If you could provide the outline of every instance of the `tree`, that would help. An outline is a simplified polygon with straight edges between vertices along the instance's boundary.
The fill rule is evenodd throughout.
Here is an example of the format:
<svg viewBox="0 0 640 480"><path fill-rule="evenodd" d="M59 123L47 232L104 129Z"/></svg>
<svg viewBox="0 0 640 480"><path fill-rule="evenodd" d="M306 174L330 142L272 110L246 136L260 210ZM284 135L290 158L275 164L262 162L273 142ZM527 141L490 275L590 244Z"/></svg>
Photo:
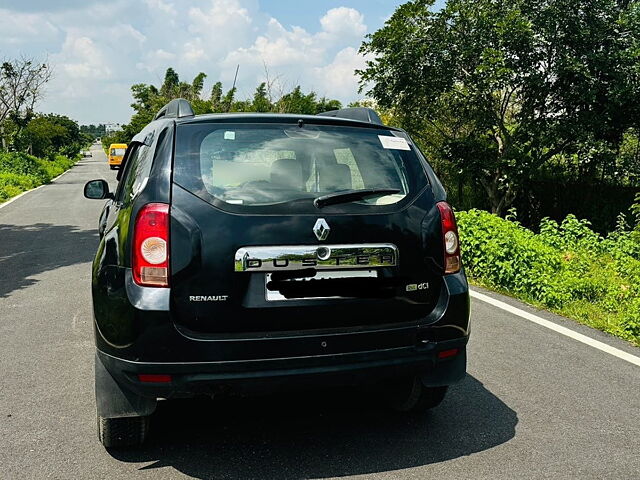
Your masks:
<svg viewBox="0 0 640 480"><path fill-rule="evenodd" d="M315 114L327 110L340 108L340 101L323 98L319 100L314 92L304 94L299 86L289 93L274 102L270 96L270 85L268 81L258 85L252 98L243 100L235 98L238 90L234 87L224 93L222 82L214 82L208 99L202 95L206 74L200 72L191 83L182 82L174 69L168 68L161 88L146 84L134 84L131 88L134 101L131 105L135 112L128 124L122 126L122 130L103 137L103 143L119 141L127 143L152 120L155 115L166 103L175 98L185 98L190 102L195 114L237 112L279 112Z"/></svg>
<svg viewBox="0 0 640 480"><path fill-rule="evenodd" d="M173 68L169 67L165 73L165 78L163 84L160 89L160 94L165 97L171 97L175 95L177 91L179 84L179 77Z"/></svg>
<svg viewBox="0 0 640 480"><path fill-rule="evenodd" d="M91 141L91 137L81 132L79 125L67 116L55 114L47 114L45 115L36 115L24 128L16 138L15 145L18 149L39 157L49 157L60 154L69 157L73 157L78 154L85 144Z"/></svg>
<svg viewBox="0 0 640 480"><path fill-rule="evenodd" d="M328 111L336 110L342 108L342 105L340 101L333 99L329 99L323 96L317 103L316 109L316 113L320 113Z"/></svg>
<svg viewBox="0 0 640 480"><path fill-rule="evenodd" d="M587 150L596 151L595 158L579 167L581 175L593 176L611 162L611 152L617 152L625 131L640 124L640 85L637 72L640 56L640 11L637 3L608 0L450 0L442 10L433 12L433 1L413 0L399 7L383 28L367 38L360 52L374 56L359 73L362 87L384 108L392 110L399 122L442 160L453 163L476 179L483 187L494 213L504 214L525 184L553 159Z"/></svg>
<svg viewBox="0 0 640 480"><path fill-rule="evenodd" d="M236 87L232 87L226 94L223 98L221 102L220 108L221 108L220 112L228 112L232 110L234 100L237 89Z"/></svg>
<svg viewBox="0 0 640 480"><path fill-rule="evenodd" d="M262 82L256 89L251 106L253 112L270 112L273 107L268 97L267 92L266 83Z"/></svg>
<svg viewBox="0 0 640 480"><path fill-rule="evenodd" d="M81 132L91 136L92 139L95 139L105 135L106 133L106 126L103 124L95 125L92 124L88 125L81 125L80 128Z"/></svg>
<svg viewBox="0 0 640 480"><path fill-rule="evenodd" d="M293 91L282 96L280 100L277 103L278 112L286 113L291 113L308 114L313 115L319 113L317 106L318 104L315 92L311 92L305 95L301 90L301 86L296 86Z"/></svg>
<svg viewBox="0 0 640 480"><path fill-rule="evenodd" d="M214 112L223 112L222 105L222 98L223 88L222 83L218 81L212 87L210 95L210 100L213 113Z"/></svg>
<svg viewBox="0 0 640 480"><path fill-rule="evenodd" d="M44 85L50 80L52 73L51 68L46 62L39 62L32 58L22 57L17 59L4 61L0 67L0 134L3 150L8 150L8 140L5 136L4 122L8 118L12 119L16 127L14 135L18 134L33 114L35 106L41 98Z"/></svg>

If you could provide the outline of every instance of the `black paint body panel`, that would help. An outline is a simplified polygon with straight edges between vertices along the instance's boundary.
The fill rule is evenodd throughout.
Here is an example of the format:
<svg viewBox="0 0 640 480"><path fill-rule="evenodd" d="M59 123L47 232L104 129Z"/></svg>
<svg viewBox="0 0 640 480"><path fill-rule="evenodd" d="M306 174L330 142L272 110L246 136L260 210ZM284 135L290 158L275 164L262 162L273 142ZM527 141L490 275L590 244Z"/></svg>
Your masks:
<svg viewBox="0 0 640 480"><path fill-rule="evenodd" d="M442 244L439 213L434 204L445 199L443 188L420 153L428 184L408 205L393 213L345 215L337 208L327 208L315 215L248 215L225 212L171 182L175 123L199 121L197 117L184 120L167 119L153 122L133 140L152 143L153 163L146 186L127 202L110 201L105 205L100 222L101 239L93 265L92 285L96 345L103 364L123 387L151 397L196 393L230 381L241 379L245 386L262 379L287 376L287 364L291 367L289 378L326 373L364 361L369 372L391 368L392 373L417 370L445 385L458 380L466 362L464 351L469 333L469 292L464 271L446 276L442 272ZM399 265L381 269L381 275L398 283L394 295L386 298L301 300L266 302L264 273L234 272L234 254L239 247L255 245L298 245L319 244L311 229L318 217L325 218L331 227L330 242L345 244L392 242L399 249ZM170 256L171 288L157 289L136 286L131 277L131 243L133 223L140 208L154 201L171 205ZM173 386L141 386L130 381L135 373L173 373L182 379ZM455 362L446 363L437 361L437 352L454 343L462 350ZM335 125L360 123L325 117L312 117L313 121ZM229 297L225 302L192 302L190 296ZM429 289L407 293L406 284L429 283ZM282 122L290 117L252 116L254 121ZM219 116L225 123L244 121L248 116ZM362 124L362 128L382 128L375 125Z"/></svg>

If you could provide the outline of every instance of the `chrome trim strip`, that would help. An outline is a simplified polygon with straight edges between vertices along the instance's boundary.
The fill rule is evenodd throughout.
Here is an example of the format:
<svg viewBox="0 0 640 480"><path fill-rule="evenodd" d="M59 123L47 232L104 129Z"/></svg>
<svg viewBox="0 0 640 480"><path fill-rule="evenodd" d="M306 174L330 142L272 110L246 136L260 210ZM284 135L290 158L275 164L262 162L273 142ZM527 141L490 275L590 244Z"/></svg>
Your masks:
<svg viewBox="0 0 640 480"><path fill-rule="evenodd" d="M302 245L278 246L252 246L239 248L235 254L235 262L234 271L239 272L268 272L297 270L311 268L318 270L336 270L365 269L373 267L383 267L396 266L398 262L398 250L396 246L390 243L377 243L373 244Z"/></svg>

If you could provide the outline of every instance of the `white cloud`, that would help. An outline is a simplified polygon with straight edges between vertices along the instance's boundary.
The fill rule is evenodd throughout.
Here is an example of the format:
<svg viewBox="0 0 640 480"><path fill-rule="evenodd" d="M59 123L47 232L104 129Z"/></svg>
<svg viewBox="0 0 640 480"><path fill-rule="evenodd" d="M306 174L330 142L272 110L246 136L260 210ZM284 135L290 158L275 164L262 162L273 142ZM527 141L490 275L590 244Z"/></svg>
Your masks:
<svg viewBox="0 0 640 480"><path fill-rule="evenodd" d="M244 25L251 24L252 19L247 8L244 8L238 0L212 0L210 7L204 10L198 7L191 7L187 13L192 23L189 27L190 32L203 35L208 35L215 32L216 29L224 29L232 25L236 28L242 29Z"/></svg>
<svg viewBox="0 0 640 480"><path fill-rule="evenodd" d="M249 43L252 30L253 17L249 10L238 0L210 0L206 8L192 7L188 9L188 32L192 40L188 41L189 45L186 52L192 62L196 58L216 59L230 50Z"/></svg>
<svg viewBox="0 0 640 480"><path fill-rule="evenodd" d="M61 32L54 24L47 20L46 16L39 14L15 12L5 9L0 9L0 50L5 49L11 46L15 48L33 42L35 39L38 43L54 41Z"/></svg>
<svg viewBox="0 0 640 480"><path fill-rule="evenodd" d="M367 28L364 22L364 16L356 9L344 7L337 7L329 10L320 20L324 32L336 39L343 38L351 38L355 37L359 39L366 34Z"/></svg>
<svg viewBox="0 0 640 480"><path fill-rule="evenodd" d="M243 68L252 68L258 66L261 70L264 64L270 67L279 67L287 65L314 64L324 55L324 49L315 42L313 36L301 28L297 27L287 30L275 19L271 18L268 23L266 33L257 37L253 45L247 48L240 48L232 52L224 59L223 64L229 67L238 64Z"/></svg>
<svg viewBox="0 0 640 480"><path fill-rule="evenodd" d="M347 47L337 53L335 57L331 63L325 66L315 68L314 72L318 82L315 87L319 94L338 97L342 99L348 98L358 91L358 79L354 74L355 69L364 69L366 58L358 54L357 48Z"/></svg>
<svg viewBox="0 0 640 480"><path fill-rule="evenodd" d="M107 35L113 40L119 41L120 40L124 40L128 42L133 41L140 44L145 42L147 38L145 35L131 25L129 24L119 24L111 26L107 30Z"/></svg>
<svg viewBox="0 0 640 480"><path fill-rule="evenodd" d="M145 4L152 10L160 11L171 16L176 16L177 12L173 4L169 2L166 2L162 0L145 0Z"/></svg>
<svg viewBox="0 0 640 480"><path fill-rule="evenodd" d="M236 65L240 65L238 85L240 97L251 95L258 83L265 80L265 64L271 78L279 78L283 92L300 84L304 90L314 89L319 94L347 102L358 98L354 69L362 67L365 60L356 52L367 29L363 14L356 9L344 7L333 8L317 19L317 29L283 26L282 22L261 10L258 0L148 0L132 3L128 0L105 0L70 9L26 13L0 9L0 56L15 57L20 50L16 45L29 45L39 51L50 51L49 59L54 66L54 77L41 108L45 111L58 111L84 122L114 121L120 123L127 121L131 113L129 87L135 83L160 83L168 66L174 67L184 81L190 81L200 70L208 75L208 85L220 79L228 89L234 77Z"/></svg>
<svg viewBox="0 0 640 480"><path fill-rule="evenodd" d="M253 85L265 80L265 65L272 76L285 79L284 91L300 83L307 88L316 88L319 94L345 101L353 100L357 95L358 83L353 71L364 66L364 59L356 52L367 29L363 14L352 8L340 7L329 10L319 21L322 28L318 33L311 33L302 28L294 26L288 30L274 18L270 18L265 33L258 36L253 44L247 48L240 48L229 53L222 63L227 72L233 72L236 65L240 65L241 79Z"/></svg>
<svg viewBox="0 0 640 480"><path fill-rule="evenodd" d="M56 58L64 61L58 65L67 74L65 80L68 86L71 84L84 83L84 79L110 78L112 74L112 69L109 63L106 61L103 53L89 37L73 34L68 36L63 46L63 53ZM81 79L81 83L76 81Z"/></svg>

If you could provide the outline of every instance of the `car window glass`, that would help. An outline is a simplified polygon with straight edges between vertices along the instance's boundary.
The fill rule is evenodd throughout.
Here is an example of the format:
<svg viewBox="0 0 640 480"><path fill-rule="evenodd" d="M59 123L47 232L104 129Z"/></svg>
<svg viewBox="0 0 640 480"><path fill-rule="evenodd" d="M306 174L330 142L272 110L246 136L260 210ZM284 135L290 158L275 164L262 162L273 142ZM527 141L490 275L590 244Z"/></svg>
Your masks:
<svg viewBox="0 0 640 480"><path fill-rule="evenodd" d="M141 145L136 166L136 170L130 193L130 198L133 199L143 190L148 180L152 164L154 147L142 146Z"/></svg>
<svg viewBox="0 0 640 480"><path fill-rule="evenodd" d="M397 189L398 193L356 202L371 205L386 205L401 202L417 186L411 187L409 179L421 179L418 160L408 144L392 145L386 138L398 138L390 134L382 135L380 130L356 128L323 126L291 127L283 125L264 125L230 126L206 125L184 126L177 147L177 159L175 163L174 179L190 191L199 191L229 205L238 205L247 208L313 199L320 195L354 189ZM408 165L417 172L410 174L407 170Z"/></svg>
<svg viewBox="0 0 640 480"><path fill-rule="evenodd" d="M353 189L364 189L365 187L362 175L354 157L353 153L350 148L342 148L340 149L335 149L334 153L338 164L343 164L348 166L351 174L352 182Z"/></svg>
<svg viewBox="0 0 640 480"><path fill-rule="evenodd" d="M138 145L134 156L129 159L130 169L126 176L123 188L123 194L122 201L125 205L130 203L146 184L148 177L148 171L146 176L144 175L144 171L148 163L147 158L151 155L148 155L150 148L144 145Z"/></svg>
<svg viewBox="0 0 640 480"><path fill-rule="evenodd" d="M124 167L124 171L120 181L117 188L115 196L115 200L119 203L125 202L126 192L126 186L131 180L132 175L132 171L135 171L135 166L139 152L139 145L133 145L129 147L131 150L128 158Z"/></svg>

